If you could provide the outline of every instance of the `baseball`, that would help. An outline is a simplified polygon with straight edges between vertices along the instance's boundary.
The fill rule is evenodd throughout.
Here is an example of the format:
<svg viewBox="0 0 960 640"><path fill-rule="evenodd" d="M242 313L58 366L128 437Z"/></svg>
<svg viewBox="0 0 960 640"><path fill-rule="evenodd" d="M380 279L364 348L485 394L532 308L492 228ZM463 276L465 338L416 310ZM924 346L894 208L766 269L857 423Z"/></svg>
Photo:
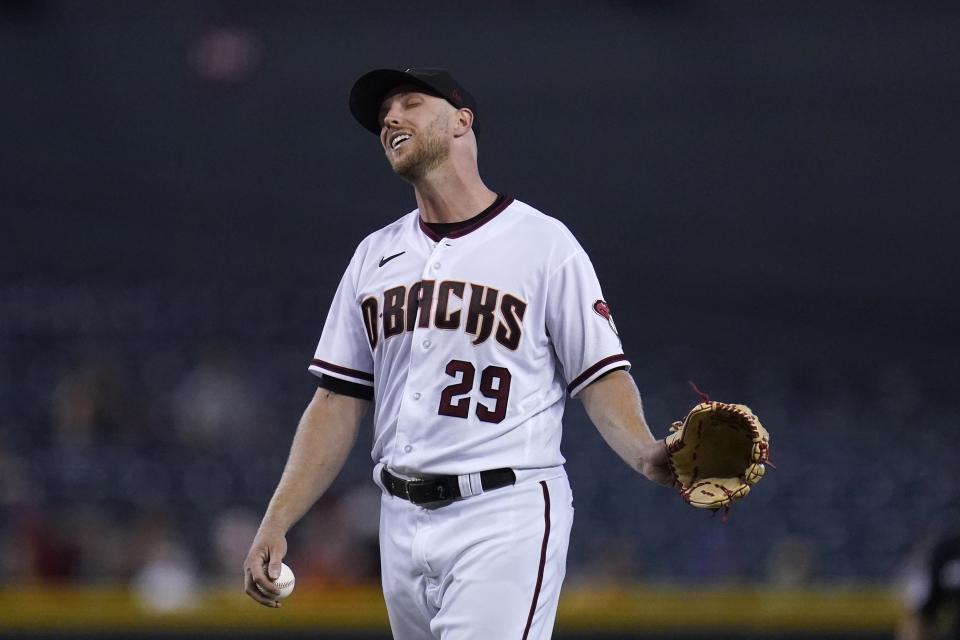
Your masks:
<svg viewBox="0 0 960 640"><path fill-rule="evenodd" d="M275 586L279 589L279 596L274 596L263 591L258 584L256 588L269 597L273 597L277 599L285 599L292 593L295 583L295 578L293 573L289 566L281 562L281 568L279 577L274 582Z"/></svg>

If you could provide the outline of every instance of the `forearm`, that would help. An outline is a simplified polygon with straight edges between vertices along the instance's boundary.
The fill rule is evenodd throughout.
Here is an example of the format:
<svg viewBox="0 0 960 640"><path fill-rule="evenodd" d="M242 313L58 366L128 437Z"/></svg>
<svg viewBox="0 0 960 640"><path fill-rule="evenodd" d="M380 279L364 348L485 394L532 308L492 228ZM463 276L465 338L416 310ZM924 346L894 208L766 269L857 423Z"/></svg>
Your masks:
<svg viewBox="0 0 960 640"><path fill-rule="evenodd" d="M324 389L319 389L304 412L297 429L283 473L261 523L261 529L271 529L285 534L310 508L329 487L340 471L356 439L359 425L369 405L366 401L333 393Z"/></svg>
<svg viewBox="0 0 960 640"><path fill-rule="evenodd" d="M655 443L656 439L651 433L644 416L640 394L631 376L626 371L615 371L587 387L580 395L588 415L608 445L630 466L639 472L647 474L643 467L645 450Z"/></svg>

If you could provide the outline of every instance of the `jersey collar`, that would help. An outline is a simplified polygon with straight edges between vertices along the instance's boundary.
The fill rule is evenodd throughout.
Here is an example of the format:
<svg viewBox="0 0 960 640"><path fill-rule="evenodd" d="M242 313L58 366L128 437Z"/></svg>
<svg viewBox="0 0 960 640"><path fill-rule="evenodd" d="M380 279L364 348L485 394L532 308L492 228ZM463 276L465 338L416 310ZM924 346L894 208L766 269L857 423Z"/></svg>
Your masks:
<svg viewBox="0 0 960 640"><path fill-rule="evenodd" d="M462 237L478 229L504 211L508 206L514 202L514 198L506 195L501 202L478 217L473 223L468 226L450 233L445 236L441 236L432 230L423 220L418 213L418 224L422 232L435 242L439 242L444 237L451 239Z"/></svg>

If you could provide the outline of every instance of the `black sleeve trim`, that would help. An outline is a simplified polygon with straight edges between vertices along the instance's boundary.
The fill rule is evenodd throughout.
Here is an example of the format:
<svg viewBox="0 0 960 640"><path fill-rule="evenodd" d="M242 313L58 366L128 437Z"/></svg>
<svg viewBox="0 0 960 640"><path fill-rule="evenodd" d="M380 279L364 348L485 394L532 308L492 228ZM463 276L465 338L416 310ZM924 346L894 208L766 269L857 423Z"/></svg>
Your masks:
<svg viewBox="0 0 960 640"><path fill-rule="evenodd" d="M626 355L622 354L613 355L603 359L593 365L586 370L569 383L567 387L567 392L572 396L581 389L582 385L593 376L606 367L620 361L627 362ZM625 364L620 367L628 367L630 364Z"/></svg>
<svg viewBox="0 0 960 640"><path fill-rule="evenodd" d="M374 391L372 387L327 375L322 375L319 379L319 387L326 389L335 393L369 401L374 401Z"/></svg>

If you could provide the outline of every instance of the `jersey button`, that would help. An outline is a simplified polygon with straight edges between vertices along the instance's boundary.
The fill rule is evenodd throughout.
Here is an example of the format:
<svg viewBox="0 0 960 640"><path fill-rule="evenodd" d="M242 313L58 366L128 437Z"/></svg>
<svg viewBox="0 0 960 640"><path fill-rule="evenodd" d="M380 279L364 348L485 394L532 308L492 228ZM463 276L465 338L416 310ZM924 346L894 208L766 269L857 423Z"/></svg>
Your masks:
<svg viewBox="0 0 960 640"><path fill-rule="evenodd" d="M421 398L421 394L418 392L414 392L416 393L412 394L412 398L415 400L419 400Z"/></svg>
<svg viewBox="0 0 960 640"><path fill-rule="evenodd" d="M428 349L430 348L432 343L429 339L427 339L422 342L422 345L424 349Z"/></svg>
<svg viewBox="0 0 960 640"><path fill-rule="evenodd" d="M406 453L412 452L413 448L412 446L408 444L409 445L404 446L403 451Z"/></svg>
<svg viewBox="0 0 960 640"><path fill-rule="evenodd" d="M432 265L432 268L435 270L439 270L441 266L441 263L437 262Z"/></svg>

